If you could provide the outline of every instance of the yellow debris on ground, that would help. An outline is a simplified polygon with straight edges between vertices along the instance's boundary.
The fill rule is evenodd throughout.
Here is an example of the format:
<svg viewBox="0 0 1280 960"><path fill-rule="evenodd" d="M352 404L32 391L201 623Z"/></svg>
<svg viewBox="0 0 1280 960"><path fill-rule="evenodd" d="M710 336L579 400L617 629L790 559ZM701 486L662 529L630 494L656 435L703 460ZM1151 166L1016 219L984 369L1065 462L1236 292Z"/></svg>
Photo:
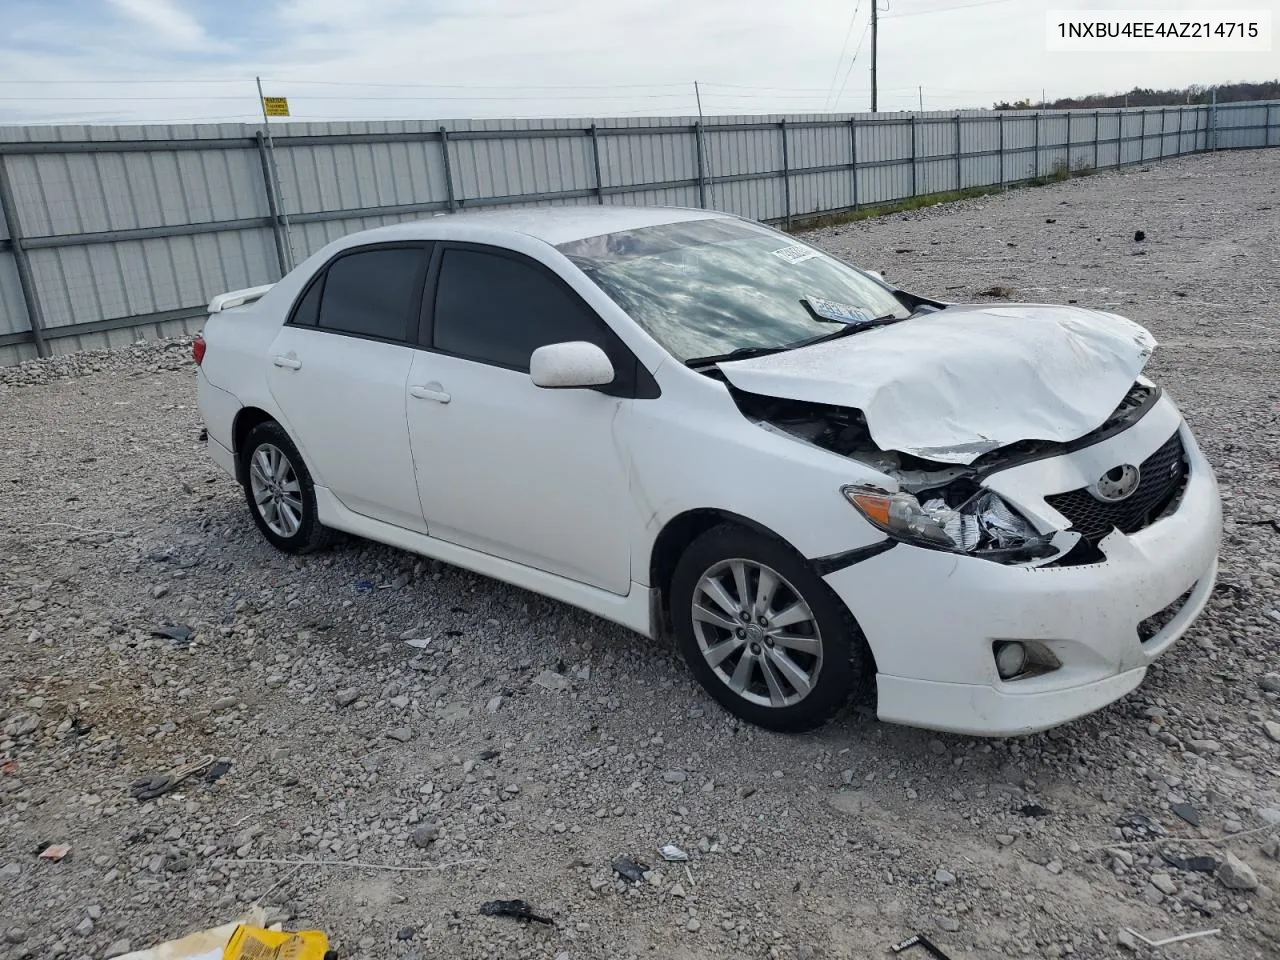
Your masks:
<svg viewBox="0 0 1280 960"><path fill-rule="evenodd" d="M288 932L281 930L279 922L266 926L266 911L255 905L241 918L219 926L195 932L176 940L168 941L147 949L126 954L117 960L321 960L332 959L326 934L319 931Z"/></svg>
<svg viewBox="0 0 1280 960"><path fill-rule="evenodd" d="M329 948L327 935L319 931L284 932L245 925L240 925L230 939L222 956L222 960L324 960Z"/></svg>

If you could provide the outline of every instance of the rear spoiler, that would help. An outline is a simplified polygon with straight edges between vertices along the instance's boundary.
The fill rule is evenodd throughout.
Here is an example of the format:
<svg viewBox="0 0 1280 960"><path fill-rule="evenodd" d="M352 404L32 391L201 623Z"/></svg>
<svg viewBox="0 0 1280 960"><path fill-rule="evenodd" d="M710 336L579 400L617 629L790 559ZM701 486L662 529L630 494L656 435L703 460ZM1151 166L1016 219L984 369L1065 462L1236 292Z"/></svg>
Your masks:
<svg viewBox="0 0 1280 960"><path fill-rule="evenodd" d="M272 288L273 284L269 284L223 293L213 298L208 305L208 313L213 314L258 300Z"/></svg>

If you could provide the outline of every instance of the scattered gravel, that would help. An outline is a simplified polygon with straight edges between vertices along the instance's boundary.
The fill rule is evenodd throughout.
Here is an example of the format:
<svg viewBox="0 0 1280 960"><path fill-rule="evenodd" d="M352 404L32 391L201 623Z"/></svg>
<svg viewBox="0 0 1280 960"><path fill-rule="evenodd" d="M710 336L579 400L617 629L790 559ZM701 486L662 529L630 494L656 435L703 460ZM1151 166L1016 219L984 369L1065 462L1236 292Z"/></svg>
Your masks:
<svg viewBox="0 0 1280 960"><path fill-rule="evenodd" d="M352 540L302 560L275 553L255 531L237 487L204 457L186 343L168 342L0 369L0 819L0 959L106 957L235 917L258 899L289 927L326 929L345 957L668 957L869 958L922 929L954 957L1110 957L1147 950L1124 927L1155 937L1221 926L1221 935L1183 947L1179 957L1273 958L1280 949L1276 847L1280 746L1267 734L1279 719L1280 581L1280 150L1202 156L818 231L816 241L923 292L960 301L1002 285L1020 299L1101 305L1146 323L1163 343L1150 370L1180 402L1221 479L1227 519L1220 583L1202 620L1123 702L1045 735L989 741L891 727L857 711L808 736L784 736L737 724L698 689L671 650L558 603L390 548ZM492 899L524 899L554 927L477 914ZM169 793L141 802L129 793L136 780L191 771ZM610 867L621 858L649 866L631 883ZM195 628L186 644L152 632L174 623ZM72 845L60 862L36 857L53 842ZM206 758L230 760L223 776L206 779ZM688 862L663 862L665 844L688 852ZM1197 811L1199 828L1171 812L1180 803Z"/></svg>

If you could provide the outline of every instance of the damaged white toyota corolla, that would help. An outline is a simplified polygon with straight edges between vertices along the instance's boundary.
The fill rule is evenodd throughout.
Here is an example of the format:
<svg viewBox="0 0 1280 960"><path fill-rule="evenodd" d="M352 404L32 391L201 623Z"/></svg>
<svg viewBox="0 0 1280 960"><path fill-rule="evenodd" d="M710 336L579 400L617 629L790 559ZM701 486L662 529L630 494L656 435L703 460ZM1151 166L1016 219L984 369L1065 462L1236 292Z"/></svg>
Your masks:
<svg viewBox="0 0 1280 960"><path fill-rule="evenodd" d="M1144 329L1114 314L1054 305L962 306L914 296L795 239L744 219L696 210L582 206L445 216L349 235L326 246L274 285L216 297L195 353L210 454L243 485L252 517L271 544L293 553L317 548L337 529L459 565L570 603L652 636L673 634L696 679L732 713L768 728L797 731L821 724L861 687L874 683L881 719L940 730L1000 736L1041 730L1093 711L1129 692L1202 610L1215 581L1222 518L1215 477L1173 402L1140 373L1156 344Z"/></svg>

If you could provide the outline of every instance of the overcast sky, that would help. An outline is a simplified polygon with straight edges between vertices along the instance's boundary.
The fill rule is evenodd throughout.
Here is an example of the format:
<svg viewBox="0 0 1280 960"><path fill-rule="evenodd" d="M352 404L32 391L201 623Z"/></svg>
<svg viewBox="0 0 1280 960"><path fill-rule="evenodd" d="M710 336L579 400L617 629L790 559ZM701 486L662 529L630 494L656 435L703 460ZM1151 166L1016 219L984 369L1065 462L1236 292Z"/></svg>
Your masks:
<svg viewBox="0 0 1280 960"><path fill-rule="evenodd" d="M299 119L662 115L696 113L692 81L701 81L704 112L716 114L869 110L870 6L873 0L316 0L0 0L0 123L252 119L258 109L253 77L263 75L266 95L286 95ZM1158 5L1126 0L880 0L880 109L914 109L922 86L925 109L991 106L995 100L1046 97L1275 78L1280 74L1280 42L1268 53L1050 53L1045 51L1045 13L1051 9L1125 9ZM1161 9L1265 8L1272 0L1159 0Z"/></svg>

